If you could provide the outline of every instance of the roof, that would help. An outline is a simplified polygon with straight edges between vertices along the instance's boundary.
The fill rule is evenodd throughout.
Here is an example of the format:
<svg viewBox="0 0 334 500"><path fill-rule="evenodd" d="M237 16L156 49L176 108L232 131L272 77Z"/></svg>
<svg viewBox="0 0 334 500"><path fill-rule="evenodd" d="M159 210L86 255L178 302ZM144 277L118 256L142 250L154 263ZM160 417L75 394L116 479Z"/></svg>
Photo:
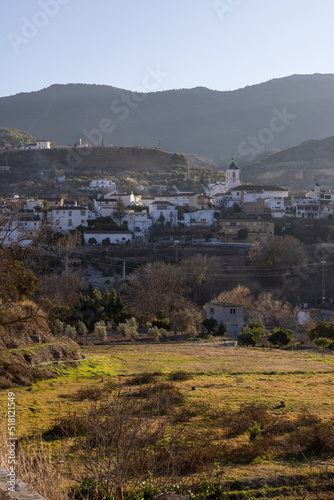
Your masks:
<svg viewBox="0 0 334 500"><path fill-rule="evenodd" d="M240 304L231 303L225 302L211 302L208 304L217 305L215 306L230 307L244 307Z"/></svg>
<svg viewBox="0 0 334 500"><path fill-rule="evenodd" d="M163 204L169 206L174 206L175 208L175 204L163 199L162 200L158 200L154 201L149 205L159 205Z"/></svg>
<svg viewBox="0 0 334 500"><path fill-rule="evenodd" d="M235 164L233 160L232 161L230 165L229 168L230 169L238 170L239 169Z"/></svg>
<svg viewBox="0 0 334 500"><path fill-rule="evenodd" d="M111 234L132 234L132 232L130 231L117 231L99 230L90 230L88 231L84 231L85 236L86 234L104 234L106 235Z"/></svg>
<svg viewBox="0 0 334 500"><path fill-rule="evenodd" d="M278 191L285 192L289 190L287 189L276 186L268 185L239 185L239 186L231 188L228 192L241 191L253 192L264 191Z"/></svg>

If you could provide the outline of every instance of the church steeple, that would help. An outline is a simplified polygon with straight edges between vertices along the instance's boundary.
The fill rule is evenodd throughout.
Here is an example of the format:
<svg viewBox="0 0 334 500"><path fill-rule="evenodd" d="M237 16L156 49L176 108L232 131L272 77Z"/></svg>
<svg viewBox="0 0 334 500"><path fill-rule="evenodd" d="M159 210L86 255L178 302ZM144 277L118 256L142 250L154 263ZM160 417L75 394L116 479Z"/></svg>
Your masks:
<svg viewBox="0 0 334 500"><path fill-rule="evenodd" d="M241 184L240 181L240 176L239 178L240 173L239 169L235 163L233 157L231 163L229 167L226 171L226 189L228 192L231 188L236 187Z"/></svg>

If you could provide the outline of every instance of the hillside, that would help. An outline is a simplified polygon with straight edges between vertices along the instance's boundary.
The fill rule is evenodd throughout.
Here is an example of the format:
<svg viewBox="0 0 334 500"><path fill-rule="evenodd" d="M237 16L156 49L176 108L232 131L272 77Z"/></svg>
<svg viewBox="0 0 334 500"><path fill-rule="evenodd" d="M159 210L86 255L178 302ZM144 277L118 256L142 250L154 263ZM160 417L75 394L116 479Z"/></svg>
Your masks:
<svg viewBox="0 0 334 500"><path fill-rule="evenodd" d="M34 137L23 130L19 130L0 127L0 148L19 148L24 145L35 142L35 137Z"/></svg>
<svg viewBox="0 0 334 500"><path fill-rule="evenodd" d="M322 186L328 188L334 188L334 136L321 140L312 140L306 141L297 146L273 154L261 161L252 163L242 168L241 172L241 177L244 182L250 182L256 184L272 184L289 187L294 191L309 189L317 182Z"/></svg>
<svg viewBox="0 0 334 500"><path fill-rule="evenodd" d="M90 178L101 175L122 175L127 172L131 173L150 172L157 180L157 173L164 173L179 175L184 178L189 175L193 179L195 175L199 183L201 179L201 173L207 169L209 175L214 174L216 179L223 174L217 171L217 166L211 161L203 161L203 168L189 163L183 155L157 149L134 147L95 147L86 149L66 148L57 148L46 150L12 151L0 153L0 163L10 165L11 170L9 174L3 175L3 179L10 184L28 180L40 181L42 171L44 178L64 173L70 178ZM215 167L215 173L209 168Z"/></svg>
<svg viewBox="0 0 334 500"><path fill-rule="evenodd" d="M81 138L93 145L103 140L105 145L162 147L167 150L193 154L215 160L228 159L232 153L236 155L245 151L250 137L258 138L262 131L270 126L277 113L289 117L275 123L275 132L266 137L265 148L286 149L311 138L320 139L333 134L334 92L334 75L295 75L232 91L221 92L200 87L143 94L139 94L109 86L79 84L55 85L36 92L18 94L0 99L0 126L10 127L27 130L33 135L65 145L72 145Z"/></svg>
<svg viewBox="0 0 334 500"><path fill-rule="evenodd" d="M37 380L56 376L52 368L52 363L62 361L71 362L82 358L78 344L68 338L57 338L51 333L48 319L44 312L32 302L6 304L0 311L0 389L10 388L19 385L28 385Z"/></svg>

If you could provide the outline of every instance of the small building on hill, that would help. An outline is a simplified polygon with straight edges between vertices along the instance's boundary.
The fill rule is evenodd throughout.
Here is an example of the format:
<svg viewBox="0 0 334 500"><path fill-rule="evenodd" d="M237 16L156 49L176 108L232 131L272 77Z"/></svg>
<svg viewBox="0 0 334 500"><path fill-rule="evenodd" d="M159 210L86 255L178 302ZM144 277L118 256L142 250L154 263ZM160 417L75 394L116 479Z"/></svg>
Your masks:
<svg viewBox="0 0 334 500"><path fill-rule="evenodd" d="M239 333L241 333L244 327L244 310L243 306L239 304L220 302L210 302L206 304L206 319L211 319L212 318L217 321L218 327L221 322L225 325L227 332L232 338L236 338Z"/></svg>

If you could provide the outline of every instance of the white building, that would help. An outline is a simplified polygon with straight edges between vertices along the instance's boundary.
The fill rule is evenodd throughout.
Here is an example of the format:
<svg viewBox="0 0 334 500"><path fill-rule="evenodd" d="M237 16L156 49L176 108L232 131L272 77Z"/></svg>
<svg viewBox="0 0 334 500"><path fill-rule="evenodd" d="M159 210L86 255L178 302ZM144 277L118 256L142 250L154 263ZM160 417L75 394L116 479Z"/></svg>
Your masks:
<svg viewBox="0 0 334 500"><path fill-rule="evenodd" d="M102 190L108 189L111 192L115 193L117 190L115 182L113 180L104 178L106 179L95 179L90 182L90 186L89 186L91 189Z"/></svg>
<svg viewBox="0 0 334 500"><path fill-rule="evenodd" d="M85 244L93 244L92 242L94 241L94 244L106 244L108 242L107 244L122 244L131 243L132 239L132 231L98 231L90 230L84 232L84 240Z"/></svg>
<svg viewBox="0 0 334 500"><path fill-rule="evenodd" d="M226 181L220 181L216 183L209 186L209 195L213 196L227 192L233 188L237 187L241 184L240 177L240 170L236 165L232 159L232 161L229 167L226 171Z"/></svg>
<svg viewBox="0 0 334 500"><path fill-rule="evenodd" d="M189 203L189 198L195 194L192 192L179 192L181 193L176 193L171 195L157 196L154 197L154 201L167 201L175 205L182 206L188 205Z"/></svg>
<svg viewBox="0 0 334 500"><path fill-rule="evenodd" d="M38 141L35 143L22 146L22 150L39 150L50 149L51 147L51 142L49 141Z"/></svg>
<svg viewBox="0 0 334 500"><path fill-rule="evenodd" d="M74 229L81 225L85 226L89 217L89 211L87 207L77 206L63 206L52 208L48 213L48 219L52 224L55 230L59 231L64 232Z"/></svg>
<svg viewBox="0 0 334 500"><path fill-rule="evenodd" d="M184 214L184 220L183 220L179 222L183 222L187 226L208 226L213 225L213 224L215 220L214 218L215 210L200 210L198 211Z"/></svg>
<svg viewBox="0 0 334 500"><path fill-rule="evenodd" d="M152 225L152 219L148 215L146 210L140 212L136 212L129 209L123 219L123 222L127 222L127 224L129 231L132 231L134 239L146 240L148 235L149 230Z"/></svg>
<svg viewBox="0 0 334 500"><path fill-rule="evenodd" d="M149 214L156 223L161 221L165 226L166 222L173 226L177 225L178 219L178 212L175 205L168 201L162 200L164 201L156 201L152 202L149 206Z"/></svg>

